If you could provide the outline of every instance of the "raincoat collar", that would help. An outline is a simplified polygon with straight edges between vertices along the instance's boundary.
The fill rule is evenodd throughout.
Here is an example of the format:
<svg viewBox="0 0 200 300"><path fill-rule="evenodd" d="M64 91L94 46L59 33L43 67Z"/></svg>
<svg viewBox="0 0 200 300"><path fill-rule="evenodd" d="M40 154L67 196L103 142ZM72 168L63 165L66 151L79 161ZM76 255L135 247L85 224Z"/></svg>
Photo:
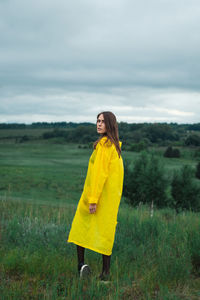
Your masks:
<svg viewBox="0 0 200 300"><path fill-rule="evenodd" d="M112 145L111 141L105 136L101 138L99 142L102 146L103 145L106 143L106 145L111 146ZM120 140L119 142L120 148L122 144L122 143ZM107 140L108 139L108 142L106 142Z"/></svg>
<svg viewBox="0 0 200 300"><path fill-rule="evenodd" d="M111 141L106 136L104 136L100 140L99 142L101 145L104 145L106 143L106 145L111 145ZM108 140L108 141L107 140ZM107 141L107 142L106 142Z"/></svg>

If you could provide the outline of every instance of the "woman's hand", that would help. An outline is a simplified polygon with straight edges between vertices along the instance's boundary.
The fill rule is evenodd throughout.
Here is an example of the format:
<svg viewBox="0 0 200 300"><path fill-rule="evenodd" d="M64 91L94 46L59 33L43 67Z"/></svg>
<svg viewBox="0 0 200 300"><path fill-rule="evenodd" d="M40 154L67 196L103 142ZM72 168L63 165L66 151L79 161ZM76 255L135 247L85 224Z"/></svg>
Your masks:
<svg viewBox="0 0 200 300"><path fill-rule="evenodd" d="M98 206L94 203L91 203L89 206L89 210L90 214L94 214L96 211L96 207Z"/></svg>

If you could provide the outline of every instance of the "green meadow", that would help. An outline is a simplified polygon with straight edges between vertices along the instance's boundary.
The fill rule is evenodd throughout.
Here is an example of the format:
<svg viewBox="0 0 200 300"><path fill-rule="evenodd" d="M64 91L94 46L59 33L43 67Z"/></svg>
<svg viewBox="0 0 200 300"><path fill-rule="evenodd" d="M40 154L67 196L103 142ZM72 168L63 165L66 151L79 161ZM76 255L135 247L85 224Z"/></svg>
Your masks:
<svg viewBox="0 0 200 300"><path fill-rule="evenodd" d="M16 143L12 140L6 140L6 132L0 147L0 197L1 231L0 261L1 283L0 291L1 299L166 299L200 299L200 237L199 233L200 225L200 213L184 212L177 214L174 210L166 208L154 211L152 218L149 206L142 205L136 208L128 206L123 196L120 206L115 240L111 262L111 282L106 284L99 281L98 276L101 271L101 255L86 249L85 261L91 266L92 276L86 280L80 280L77 273L76 246L66 242L72 221L82 190L87 170L87 166L92 150L79 148L77 144L56 144L38 141L23 143ZM172 159L162 158L163 149L151 149L156 151L170 175L173 170L180 168L184 164L189 164L194 168L197 162L189 149L184 149L181 159ZM139 153L123 151L123 158L133 163Z"/></svg>

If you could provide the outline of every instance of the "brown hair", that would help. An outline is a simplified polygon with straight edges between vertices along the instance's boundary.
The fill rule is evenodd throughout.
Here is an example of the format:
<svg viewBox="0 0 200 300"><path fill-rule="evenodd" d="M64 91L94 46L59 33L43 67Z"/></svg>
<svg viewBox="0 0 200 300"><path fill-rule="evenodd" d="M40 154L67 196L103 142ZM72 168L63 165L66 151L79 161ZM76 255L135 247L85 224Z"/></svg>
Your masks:
<svg viewBox="0 0 200 300"><path fill-rule="evenodd" d="M118 127L116 117L113 113L109 111L104 111L106 112L102 112L97 115L97 119L102 113L103 115L106 128L106 132L98 140L94 142L93 147L94 145L94 149L96 149L96 147L99 141L105 136L107 137L107 141L106 141L107 143L109 139L115 146L119 156L120 158L121 153L121 149L119 143Z"/></svg>

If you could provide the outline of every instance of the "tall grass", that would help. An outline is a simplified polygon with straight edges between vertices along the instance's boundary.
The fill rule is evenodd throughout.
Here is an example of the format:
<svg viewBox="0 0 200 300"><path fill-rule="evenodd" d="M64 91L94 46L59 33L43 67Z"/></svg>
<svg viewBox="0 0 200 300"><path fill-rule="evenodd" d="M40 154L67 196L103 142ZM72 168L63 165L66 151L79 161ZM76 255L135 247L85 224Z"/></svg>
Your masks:
<svg viewBox="0 0 200 300"><path fill-rule="evenodd" d="M158 299L193 299L198 299L199 272L198 268L200 260L200 239L198 232L200 224L199 215L190 212L177 215L174 211L167 209L154 212L154 216L150 217L149 207L140 207L136 209L130 209L126 204L122 203L119 213L117 229L111 267L112 281L107 285L98 282L98 276L101 270L101 255L91 251L86 250L86 260L90 265L93 272L91 278L87 281L79 280L77 272L76 250L75 245L66 242L72 219L76 206L71 204L67 205L51 206L41 204L27 203L1 198L1 291L2 299L25 299L29 297L33 299Z"/></svg>

